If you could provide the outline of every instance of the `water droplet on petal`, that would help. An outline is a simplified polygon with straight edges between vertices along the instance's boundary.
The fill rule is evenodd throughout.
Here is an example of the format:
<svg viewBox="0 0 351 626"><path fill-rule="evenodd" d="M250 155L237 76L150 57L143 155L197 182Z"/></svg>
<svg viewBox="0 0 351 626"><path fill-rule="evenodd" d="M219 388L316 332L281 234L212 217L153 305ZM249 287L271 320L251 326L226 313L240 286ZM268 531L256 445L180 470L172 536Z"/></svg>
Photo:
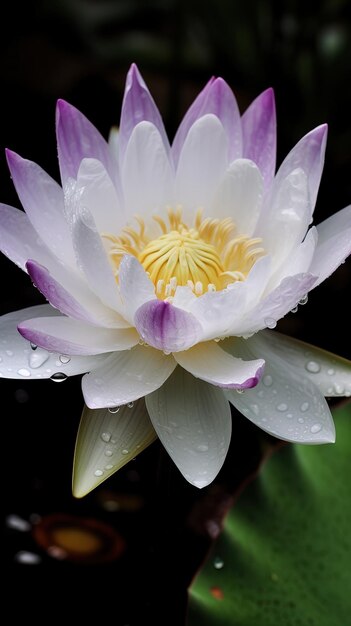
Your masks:
<svg viewBox="0 0 351 626"><path fill-rule="evenodd" d="M305 423L303 422L305 421L303 417L299 417L298 420L299 423L301 424Z"/></svg>
<svg viewBox="0 0 351 626"><path fill-rule="evenodd" d="M305 366L306 370L311 373L319 373L321 369L321 367L316 361L310 360L312 361L308 361Z"/></svg>
<svg viewBox="0 0 351 626"><path fill-rule="evenodd" d="M302 306L306 305L308 301L308 294L307 294L300 299L298 304Z"/></svg>
<svg viewBox="0 0 351 626"><path fill-rule="evenodd" d="M35 351L34 351L29 354L28 361L30 367L34 369L38 368L46 362L49 358L49 352L41 348L36 347Z"/></svg>
<svg viewBox="0 0 351 626"><path fill-rule="evenodd" d="M316 423L312 425L310 431L314 434L320 432L322 429L322 425L320 423Z"/></svg>
<svg viewBox="0 0 351 626"><path fill-rule="evenodd" d="M263 378L263 383L266 387L270 387L273 383L273 381L272 376L269 375L265 375Z"/></svg>
<svg viewBox="0 0 351 626"><path fill-rule="evenodd" d="M278 404L276 408L277 408L278 411L283 412L287 410L288 409L288 405L285 403L282 403Z"/></svg>
<svg viewBox="0 0 351 626"><path fill-rule="evenodd" d="M66 374L61 372L56 372L49 378L54 382L62 382L66 380L68 378Z"/></svg>
<svg viewBox="0 0 351 626"><path fill-rule="evenodd" d="M94 474L97 478L98 477L102 476L104 472L103 471L103 470L98 469L96 470L95 470Z"/></svg>
<svg viewBox="0 0 351 626"><path fill-rule="evenodd" d="M329 368L327 371L327 374L331 376L335 374L335 370L333 368Z"/></svg>
<svg viewBox="0 0 351 626"><path fill-rule="evenodd" d="M266 327L270 329L274 329L277 325L277 321L273 318L267 317L264 321Z"/></svg>
<svg viewBox="0 0 351 626"><path fill-rule="evenodd" d="M213 564L216 569L222 569L224 565L224 563L223 559L219 557L215 557Z"/></svg>
<svg viewBox="0 0 351 626"><path fill-rule="evenodd" d="M125 455L129 454L129 451L126 449L124 449L121 451L123 455Z"/></svg>
<svg viewBox="0 0 351 626"><path fill-rule="evenodd" d="M102 432L101 435L101 439L106 443L108 443L110 441L111 437L112 436L110 432Z"/></svg>
<svg viewBox="0 0 351 626"><path fill-rule="evenodd" d="M334 389L337 394L342 395L344 392L344 386L341 384L335 383L334 385Z"/></svg>
<svg viewBox="0 0 351 626"><path fill-rule="evenodd" d="M250 407L253 413L257 416L259 415L259 406L256 404L251 404Z"/></svg>
<svg viewBox="0 0 351 626"><path fill-rule="evenodd" d="M112 407L108 407L108 412L112 414L113 414L117 413L120 409L120 406L116 406Z"/></svg>
<svg viewBox="0 0 351 626"><path fill-rule="evenodd" d="M105 467L106 470L110 470L113 469L114 465L112 464L107 464Z"/></svg>
<svg viewBox="0 0 351 626"><path fill-rule="evenodd" d="M134 407L134 402L132 401L133 402L129 402L127 405L127 407L131 409L132 408Z"/></svg>
<svg viewBox="0 0 351 626"><path fill-rule="evenodd" d="M17 373L21 376L26 377L30 377L31 375L30 371L29 370L25 368L22 368L17 371Z"/></svg>
<svg viewBox="0 0 351 626"><path fill-rule="evenodd" d="M70 356L61 354L63 355L61 355L59 356L59 360L62 364L66 364L70 362L71 358Z"/></svg>
<svg viewBox="0 0 351 626"><path fill-rule="evenodd" d="M239 394L243 394L244 393L244 389L236 389L236 392Z"/></svg>
<svg viewBox="0 0 351 626"><path fill-rule="evenodd" d="M298 306L295 306L292 310L291 308L291 313L296 313L298 310Z"/></svg>
<svg viewBox="0 0 351 626"><path fill-rule="evenodd" d="M30 343L30 347L33 351L37 349L38 346L35 344L31 342Z"/></svg>
<svg viewBox="0 0 351 626"><path fill-rule="evenodd" d="M300 407L301 412L306 412L309 408L309 403L307 402L303 402Z"/></svg>

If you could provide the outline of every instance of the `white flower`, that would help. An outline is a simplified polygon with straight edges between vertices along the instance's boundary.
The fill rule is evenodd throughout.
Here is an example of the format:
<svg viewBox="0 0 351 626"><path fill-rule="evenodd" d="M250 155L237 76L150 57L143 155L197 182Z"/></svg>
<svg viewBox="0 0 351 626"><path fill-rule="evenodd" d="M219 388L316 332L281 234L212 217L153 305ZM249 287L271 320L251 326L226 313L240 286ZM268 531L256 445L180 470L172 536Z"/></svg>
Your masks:
<svg viewBox="0 0 351 626"><path fill-rule="evenodd" d="M230 443L231 427L230 403L260 427L279 438L302 443L334 442L334 424L324 396L351 395L351 366L345 360L272 331L277 322L338 267L351 251L351 207L344 208L317 227L310 227L324 161L326 126L319 126L300 140L275 173L275 109L272 89L261 94L241 117L233 94L222 78L210 81L187 112L170 147L159 112L135 65L128 74L119 132L112 132L109 144L80 112L60 100L57 109L57 136L62 188L35 164L9 151L7 156L12 177L25 212L1 205L1 250L27 272L49 303L3 316L0 321L2 338L1 373L5 377L57 378L83 373L82 386L85 402L76 451L74 493L82 497L158 437L186 479L200 488L210 483L221 468Z"/></svg>

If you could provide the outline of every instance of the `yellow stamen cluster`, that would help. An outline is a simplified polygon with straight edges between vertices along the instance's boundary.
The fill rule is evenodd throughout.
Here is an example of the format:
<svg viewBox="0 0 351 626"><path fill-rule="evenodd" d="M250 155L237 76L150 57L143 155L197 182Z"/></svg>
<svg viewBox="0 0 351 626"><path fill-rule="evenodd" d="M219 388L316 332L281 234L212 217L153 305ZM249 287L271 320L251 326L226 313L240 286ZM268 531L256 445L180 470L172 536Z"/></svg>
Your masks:
<svg viewBox="0 0 351 626"><path fill-rule="evenodd" d="M155 285L157 296L161 299L171 298L178 285L188 285L197 296L207 291L223 290L228 284L244 280L257 259L264 254L263 248L259 246L261 238L251 239L245 235L236 235L236 227L231 218L220 219L202 218L201 209L196 213L193 228L183 222L181 208L168 210L168 224L159 216L153 216L161 231L160 237L150 239L147 235L144 221L137 217L140 232L130 227L124 228L122 235L118 237L107 234L102 235L109 245L108 251L115 270L117 281L120 260L124 254L131 254L139 260Z"/></svg>

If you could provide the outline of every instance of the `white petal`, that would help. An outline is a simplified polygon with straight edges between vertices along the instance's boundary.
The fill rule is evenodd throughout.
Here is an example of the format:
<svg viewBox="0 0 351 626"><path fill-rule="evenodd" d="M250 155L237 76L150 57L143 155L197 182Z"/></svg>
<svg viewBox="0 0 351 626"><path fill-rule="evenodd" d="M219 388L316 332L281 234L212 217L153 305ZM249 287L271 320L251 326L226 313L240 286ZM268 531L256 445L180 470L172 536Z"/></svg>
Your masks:
<svg viewBox="0 0 351 626"><path fill-rule="evenodd" d="M37 318L27 320L19 324L18 329L22 336L30 342L52 352L58 352L69 355L91 355L116 351L129 349L138 343L139 335L133 328L123 329L112 329L99 327L63 316L59 317Z"/></svg>
<svg viewBox="0 0 351 626"><path fill-rule="evenodd" d="M83 497L140 453L156 439L156 434L152 425L146 409L144 400L138 400L132 407L122 406L118 412L113 413L106 409L91 409L85 407L82 414L75 449L73 477L73 495L78 498Z"/></svg>
<svg viewBox="0 0 351 626"><path fill-rule="evenodd" d="M278 286L281 281L286 277L295 275L301 273L305 273L309 271L314 275L314 271L311 271L311 263L314 256L318 240L318 235L316 227L312 227L308 232L304 240L286 259L273 275L270 280L267 287L267 292Z"/></svg>
<svg viewBox="0 0 351 626"><path fill-rule="evenodd" d="M263 238L262 245L267 253L271 255L274 268L278 267L304 238L310 221L310 203L307 177L303 169L296 169L283 179L279 179L279 183L275 182L271 192L266 201L255 230L255 236Z"/></svg>
<svg viewBox="0 0 351 626"><path fill-rule="evenodd" d="M100 298L105 305L121 313L123 308L114 274L106 253L100 236L97 230L91 214L86 208L81 208L76 214L72 233L78 264L85 275L88 283L93 292Z"/></svg>
<svg viewBox="0 0 351 626"><path fill-rule="evenodd" d="M112 407L131 402L153 391L163 384L175 368L176 364L172 356L167 356L162 352L149 347L136 346L130 350L113 354L106 358L102 367L85 376L82 381L83 394L87 405L91 408Z"/></svg>
<svg viewBox="0 0 351 626"><path fill-rule="evenodd" d="M240 340L234 343L235 354L240 350L239 342L242 347L242 356L246 358L260 355L266 360L265 374L259 384L255 388L250 389L239 395L234 390L224 390L223 392L233 405L245 416L258 426L267 432L281 439L298 443L313 444L331 443L335 441L335 428L329 408L323 396L319 390L304 373L291 366L285 358L278 357L269 349L267 342L261 343L259 334L246 341Z"/></svg>
<svg viewBox="0 0 351 626"><path fill-rule="evenodd" d="M176 204L182 205L185 221L189 219L199 208L203 208L208 215L215 192L228 164L228 142L221 122L213 115L205 115L193 124L185 140L180 156L176 176Z"/></svg>
<svg viewBox="0 0 351 626"><path fill-rule="evenodd" d="M195 318L199 321L203 329L202 341L219 338L232 334L232 328L241 328L243 324L247 326L246 322L247 312L254 307L259 301L268 281L270 270L270 257L263 257L257 261L251 270L246 280L242 282L237 282L224 290L216 292L209 292L185 304L187 310L193 314Z"/></svg>
<svg viewBox="0 0 351 626"><path fill-rule="evenodd" d="M88 356L75 356L70 358L54 353L50 353L40 348L32 350L30 343L21 336L17 329L19 323L34 316L38 317L57 316L58 312L48 305L41 305L10 313L0 317L0 376L6 378L24 379L29 380L50 378L59 373L64 375L55 377L57 381L63 380L68 376L84 373L93 369L105 359L105 355Z"/></svg>
<svg viewBox="0 0 351 626"><path fill-rule="evenodd" d="M159 132L153 124L145 121L138 124L134 129L127 145L122 168L122 181L125 203L125 211L131 216L136 215L147 218L173 204L173 186L174 174L163 142Z"/></svg>
<svg viewBox="0 0 351 626"><path fill-rule="evenodd" d="M106 233L118 235L125 224L126 218L122 211L122 206L115 187L104 167L98 159L86 158L81 162L77 177L76 188L76 192L79 196L79 203L90 211L94 219L97 228L100 233Z"/></svg>
<svg viewBox="0 0 351 626"><path fill-rule="evenodd" d="M312 261L310 271L316 274L318 277L315 287L329 276L346 258L351 252L351 205L350 205L327 219L317 226L318 238L318 243L314 257Z"/></svg>
<svg viewBox="0 0 351 626"><path fill-rule="evenodd" d="M250 388L256 385L259 381L263 372L264 362L262 359L250 361L245 361L230 355L214 342L206 342L197 345L186 351L174 353L174 358L180 365L194 376L212 384L223 388L244 389Z"/></svg>
<svg viewBox="0 0 351 626"><path fill-rule="evenodd" d="M238 159L231 163L225 174L215 195L213 203L213 214L219 219L231 217L236 225L238 233L250 236L254 230L261 208L263 189L263 181L261 173L255 164L251 161L247 159Z"/></svg>
<svg viewBox="0 0 351 626"><path fill-rule="evenodd" d="M308 377L319 389L324 396L351 396L351 361L309 344L295 339L277 332L265 330L260 333L259 338L266 351L266 345L278 356L285 359L288 363L296 367L303 375Z"/></svg>
<svg viewBox="0 0 351 626"><path fill-rule="evenodd" d="M124 303L124 315L133 325L135 313L140 306L149 300L156 299L154 285L146 273L143 267L137 259L130 255L125 255L122 259L119 268L119 281L120 293Z"/></svg>
<svg viewBox="0 0 351 626"><path fill-rule="evenodd" d="M260 330L266 327L271 328L275 327L277 321L283 317L295 307L298 303L311 289L316 279L315 277L309 274L296 274L298 275L286 278L251 310L246 312L245 316L234 323L227 334L247 336Z"/></svg>
<svg viewBox="0 0 351 626"><path fill-rule="evenodd" d="M223 465L229 446L231 435L231 418L230 407L221 390L193 377L179 366L173 374L161 388L146 397L146 405L154 427L162 443L182 474L190 483L199 488L203 488L214 480Z"/></svg>

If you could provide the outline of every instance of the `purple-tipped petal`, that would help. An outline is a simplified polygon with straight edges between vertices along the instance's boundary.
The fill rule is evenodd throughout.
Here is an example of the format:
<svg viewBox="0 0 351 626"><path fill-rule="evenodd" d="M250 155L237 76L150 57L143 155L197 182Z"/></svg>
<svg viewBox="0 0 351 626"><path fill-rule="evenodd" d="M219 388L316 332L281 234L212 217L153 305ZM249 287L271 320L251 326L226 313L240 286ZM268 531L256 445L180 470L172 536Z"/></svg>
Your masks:
<svg viewBox="0 0 351 626"><path fill-rule="evenodd" d="M24 159L10 150L6 150L7 161L17 193L26 212L33 226L41 238L55 255L67 264L74 265L75 260L68 225L65 218L63 193L61 188L42 168L32 161Z"/></svg>
<svg viewBox="0 0 351 626"><path fill-rule="evenodd" d="M33 351L28 341L23 338L17 329L19 323L32 318L47 318L51 315L54 320L59 316L58 312L49 305L45 304L32 307L10 313L0 317L0 377L23 380L46 379L53 377L54 380L63 380L68 376L80 374L93 370L97 365L102 363L106 357L105 355L83 356L75 356L63 358L62 353L50 353L38 347ZM55 373L60 375L55 377Z"/></svg>
<svg viewBox="0 0 351 626"><path fill-rule="evenodd" d="M274 92L273 89L269 88L258 96L252 103L245 112L242 117L243 143L243 156L255 162L259 168L263 177L265 189L269 186L274 176L276 163L276 116Z"/></svg>
<svg viewBox="0 0 351 626"><path fill-rule="evenodd" d="M178 163L179 158L184 142L191 127L199 118L207 114L214 114L219 118L225 130L228 139L229 149L229 160L233 160L242 156L242 130L239 109L234 95L228 84L221 78L215 78L210 80L191 105L179 127L172 146L172 151L175 163Z"/></svg>
<svg viewBox="0 0 351 626"><path fill-rule="evenodd" d="M316 201L320 182L323 169L328 127L327 124L322 124L311 131L302 138L289 153L281 165L277 173L274 185L280 185L281 181L289 175L294 170L301 168L305 173L308 179L310 200L312 214Z"/></svg>
<svg viewBox="0 0 351 626"><path fill-rule="evenodd" d="M59 317L37 318L27 320L18 324L18 330L21 335L30 342L51 352L55 352L67 355L95 355L110 352L128 350L137 344L139 337L134 329L110 329L98 327L65 317L60 315Z"/></svg>
<svg viewBox="0 0 351 626"><path fill-rule="evenodd" d="M62 182L64 186L66 181L70 177L76 179L81 161L85 158L94 158L99 160L104 166L113 181L119 188L117 178L117 173L108 144L92 123L79 111L73 106L63 100L58 100L56 114L56 128L59 160Z"/></svg>
<svg viewBox="0 0 351 626"><path fill-rule="evenodd" d="M175 352L181 350L185 350L196 343L200 338L202 330L200 324L192 314L173 306L168 302L160 300L152 300L142 305L137 311L135 315L135 325L142 339L148 344L167 353Z"/></svg>
<svg viewBox="0 0 351 626"><path fill-rule="evenodd" d="M247 389L256 386L262 377L264 365L264 360L261 359L248 361L243 360L230 355L214 342L203 342L183 352L174 353L174 357L179 364L194 376L219 387L230 389Z"/></svg>
<svg viewBox="0 0 351 626"><path fill-rule="evenodd" d="M56 280L45 267L30 259L26 265L27 270L34 284L50 303L54 307L58 309L62 313L74 319L102 326L123 328L130 326L118 313L107 308L102 303L89 289L86 285L76 274L70 273L63 274L63 278L66 278L65 287Z"/></svg>
<svg viewBox="0 0 351 626"><path fill-rule="evenodd" d="M149 121L157 128L161 136L167 152L170 148L169 143L162 119L158 109L136 65L133 63L127 75L120 122L119 143L119 147L120 157L123 159L126 147L133 130L136 125L143 121Z"/></svg>
<svg viewBox="0 0 351 626"><path fill-rule="evenodd" d="M0 204L0 248L1 252L22 269L26 272L26 263L29 257L33 258L51 268L56 266L57 261L45 244L41 241L27 216L23 211L4 204Z"/></svg>

